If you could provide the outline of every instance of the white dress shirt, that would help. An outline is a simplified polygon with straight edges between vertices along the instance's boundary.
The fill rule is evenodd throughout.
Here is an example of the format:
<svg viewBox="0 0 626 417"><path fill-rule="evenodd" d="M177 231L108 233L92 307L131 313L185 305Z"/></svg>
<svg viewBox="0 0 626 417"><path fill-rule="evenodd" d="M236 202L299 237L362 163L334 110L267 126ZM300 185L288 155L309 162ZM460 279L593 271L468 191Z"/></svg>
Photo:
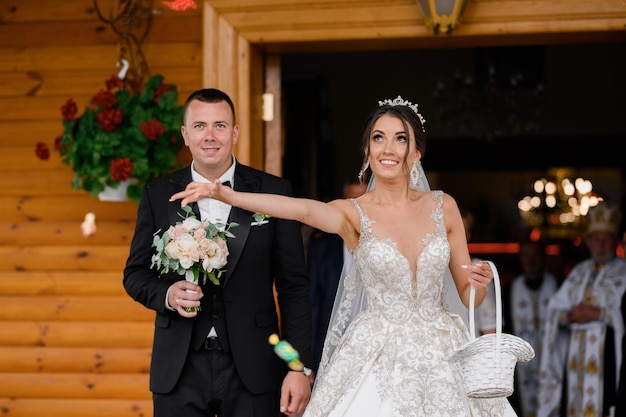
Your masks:
<svg viewBox="0 0 626 417"><path fill-rule="evenodd" d="M220 222L226 224L231 210L231 206L220 201L208 198L204 198L197 202L200 212L200 220L207 220L213 223ZM231 187L234 186L234 174L236 163L234 156L233 158L233 163L229 169L219 178L221 182L230 181ZM194 162L192 161L191 166L192 179L194 182L207 183L211 181L204 177L194 170ZM167 303L168 297L171 287L170 287L166 293L165 306L170 310L176 310ZM214 328L212 328L208 336L211 337L217 336Z"/></svg>

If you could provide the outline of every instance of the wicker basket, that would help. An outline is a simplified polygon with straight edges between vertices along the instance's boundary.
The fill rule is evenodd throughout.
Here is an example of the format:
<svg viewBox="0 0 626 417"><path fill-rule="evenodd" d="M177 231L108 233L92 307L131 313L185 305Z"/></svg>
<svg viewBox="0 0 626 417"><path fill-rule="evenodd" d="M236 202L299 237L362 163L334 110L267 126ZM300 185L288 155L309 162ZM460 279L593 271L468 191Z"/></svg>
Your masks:
<svg viewBox="0 0 626 417"><path fill-rule="evenodd" d="M470 298L469 318L470 330L470 341L452 354L448 359L452 362L457 363L461 371L464 386L467 397L472 398L485 398L508 397L513 393L515 367L517 362L530 360L534 357L535 353L531 345L519 337L501 332L502 321L501 291L499 277L495 265L488 260L494 274L494 281L496 301L496 333L475 337L474 309L475 289L471 287Z"/></svg>

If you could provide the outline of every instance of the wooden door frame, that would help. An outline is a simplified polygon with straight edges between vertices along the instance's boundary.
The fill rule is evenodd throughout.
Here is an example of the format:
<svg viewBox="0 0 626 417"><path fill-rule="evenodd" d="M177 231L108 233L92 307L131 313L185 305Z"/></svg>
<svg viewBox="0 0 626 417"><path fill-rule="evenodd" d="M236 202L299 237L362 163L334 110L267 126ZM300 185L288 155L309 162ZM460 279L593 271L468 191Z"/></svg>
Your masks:
<svg viewBox="0 0 626 417"><path fill-rule="evenodd" d="M280 77L280 54L284 52L364 49L464 47L482 45L547 44L581 42L623 42L626 38L626 10L622 0L604 0L601 10L593 3L583 0L563 0L547 2L538 2L531 0L472 0L465 11L462 25L453 36L435 37L425 29L417 4L369 2L362 13L355 14L359 0L339 4L332 0L308 4L290 0L271 2L243 0L203 0L203 81L205 86L214 86L227 92L234 102L241 133L234 154L241 162L278 175L282 174L282 157L284 142ZM265 123L262 119L263 92L273 94L274 119ZM332 14L327 8L332 3Z"/></svg>

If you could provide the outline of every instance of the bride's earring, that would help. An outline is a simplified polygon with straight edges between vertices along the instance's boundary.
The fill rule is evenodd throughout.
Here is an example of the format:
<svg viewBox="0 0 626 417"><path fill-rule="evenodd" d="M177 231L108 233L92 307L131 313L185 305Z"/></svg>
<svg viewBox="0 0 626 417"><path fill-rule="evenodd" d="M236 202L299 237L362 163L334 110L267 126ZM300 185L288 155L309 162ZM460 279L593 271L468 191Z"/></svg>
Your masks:
<svg viewBox="0 0 626 417"><path fill-rule="evenodd" d="M369 166L369 159L366 159L359 172L358 176L358 180L361 182L364 175Z"/></svg>
<svg viewBox="0 0 626 417"><path fill-rule="evenodd" d="M413 162L412 166L410 170L410 181L412 188L417 188L417 187L421 180L420 175L420 170L419 170L421 163L422 162L418 160L418 161Z"/></svg>

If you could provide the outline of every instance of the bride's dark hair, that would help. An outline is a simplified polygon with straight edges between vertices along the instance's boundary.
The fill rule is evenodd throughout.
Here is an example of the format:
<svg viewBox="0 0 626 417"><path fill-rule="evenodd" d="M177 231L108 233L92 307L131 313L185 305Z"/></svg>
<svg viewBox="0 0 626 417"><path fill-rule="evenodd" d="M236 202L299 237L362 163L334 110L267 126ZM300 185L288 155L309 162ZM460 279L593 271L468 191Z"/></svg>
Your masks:
<svg viewBox="0 0 626 417"><path fill-rule="evenodd" d="M367 167L369 155L370 140L374 124L378 119L384 115L388 115L400 119L406 132L413 132L416 149L420 151L423 157L426 150L426 136L422 117L411 107L407 105L395 104L381 104L378 108L374 109L368 118L366 119L364 131L362 137L361 149L364 157L362 167ZM408 173L409 167L407 160L408 148L407 149L407 154L405 154L403 163ZM359 177L362 183L367 180L363 174L365 170L364 168Z"/></svg>

